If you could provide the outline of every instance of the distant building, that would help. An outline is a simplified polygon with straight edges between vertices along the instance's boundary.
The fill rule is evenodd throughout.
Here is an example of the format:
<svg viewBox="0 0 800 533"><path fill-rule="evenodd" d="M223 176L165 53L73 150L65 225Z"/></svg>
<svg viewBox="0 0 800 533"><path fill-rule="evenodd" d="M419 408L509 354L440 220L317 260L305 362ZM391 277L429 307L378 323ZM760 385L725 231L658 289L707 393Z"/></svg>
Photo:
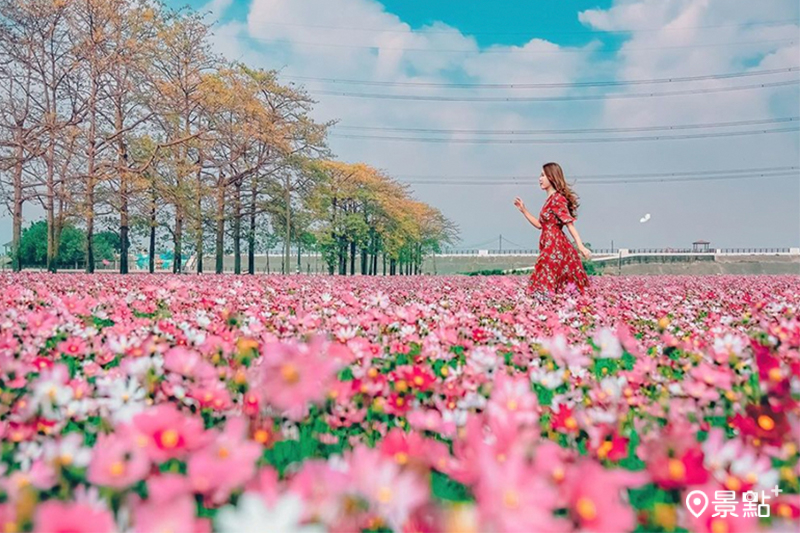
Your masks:
<svg viewBox="0 0 800 533"><path fill-rule="evenodd" d="M700 240L693 242L693 252L702 253L706 252L710 252L710 242L703 240Z"/></svg>

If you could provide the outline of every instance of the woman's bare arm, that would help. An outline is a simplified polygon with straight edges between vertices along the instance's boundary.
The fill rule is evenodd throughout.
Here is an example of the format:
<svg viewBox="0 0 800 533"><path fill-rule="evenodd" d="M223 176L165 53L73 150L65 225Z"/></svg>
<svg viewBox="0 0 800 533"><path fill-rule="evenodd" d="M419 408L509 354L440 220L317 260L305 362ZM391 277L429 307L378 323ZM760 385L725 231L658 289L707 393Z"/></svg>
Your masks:
<svg viewBox="0 0 800 533"><path fill-rule="evenodd" d="M573 223L566 224L566 226L569 232L572 236L577 245L578 249L581 253L586 259L591 259L591 253L583 244L579 234Z"/></svg>
<svg viewBox="0 0 800 533"><path fill-rule="evenodd" d="M514 202L516 207L522 212L525 217L532 225L538 229L541 229L541 224L538 219L529 212L528 211L519 197L517 197Z"/></svg>

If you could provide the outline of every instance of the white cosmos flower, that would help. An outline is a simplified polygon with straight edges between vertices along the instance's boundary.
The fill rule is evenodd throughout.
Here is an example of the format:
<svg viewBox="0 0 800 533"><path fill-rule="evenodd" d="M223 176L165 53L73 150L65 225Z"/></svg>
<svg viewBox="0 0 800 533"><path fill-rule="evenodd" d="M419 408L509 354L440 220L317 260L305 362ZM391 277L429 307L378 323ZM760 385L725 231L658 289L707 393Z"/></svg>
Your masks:
<svg viewBox="0 0 800 533"><path fill-rule="evenodd" d="M52 420L62 420L65 406L73 399L74 391L67 383L68 378L65 367L58 366L49 371L45 372L37 379L33 388L27 408L27 413L33 414L39 409L45 418Z"/></svg>
<svg viewBox="0 0 800 533"><path fill-rule="evenodd" d="M14 461L20 464L20 468L24 473L30 470L33 463L35 461L41 457L43 453L43 448L41 444L31 441L24 441L18 445L16 453L14 455Z"/></svg>
<svg viewBox="0 0 800 533"><path fill-rule="evenodd" d="M84 398L79 399L74 399L68 403L65 409L65 413L68 418L75 420L85 420L92 413L98 409L98 402L94 399Z"/></svg>
<svg viewBox="0 0 800 533"><path fill-rule="evenodd" d="M758 456L751 450L747 450L747 453L734 459L731 465L731 473L749 483L755 483L755 490L766 490L778 485L780 478L778 470L772 468L770 459L766 456Z"/></svg>
<svg viewBox="0 0 800 533"><path fill-rule="evenodd" d="M143 380L148 371L152 369L157 376L162 374L163 366L164 362L163 357L159 354L155 354L147 357L124 358L121 364L122 369L130 376L135 378L140 381Z"/></svg>
<svg viewBox="0 0 800 533"><path fill-rule="evenodd" d="M744 348L744 344L741 338L728 333L722 338L715 338L714 343L714 350L718 353L723 353L732 354L736 356L740 356Z"/></svg>
<svg viewBox="0 0 800 533"><path fill-rule="evenodd" d="M585 411L587 416L591 421L593 425L602 424L615 424L618 420L618 414L615 409L592 408Z"/></svg>
<svg viewBox="0 0 800 533"><path fill-rule="evenodd" d="M475 408L478 409L482 409L486 407L487 400L484 396L475 392L470 392L462 399L458 401L457 406L459 409L463 409L467 410Z"/></svg>
<svg viewBox="0 0 800 533"><path fill-rule="evenodd" d="M622 347L617 337L611 329L607 328L603 328L593 336L593 341L600 349L600 358L606 358L617 359L621 357L623 352Z"/></svg>
<svg viewBox="0 0 800 533"><path fill-rule="evenodd" d="M137 414L146 409L146 391L134 377L128 377L128 379L110 379L106 378L98 381L98 392L104 399L104 405L109 410L112 420L116 423L128 422Z"/></svg>
<svg viewBox="0 0 800 533"><path fill-rule="evenodd" d="M601 380L600 385L601 391L614 400L619 400L625 387L627 384L627 380L624 376L614 377L609 376Z"/></svg>
<svg viewBox="0 0 800 533"><path fill-rule="evenodd" d="M260 495L253 493L245 493L240 498L237 506L227 506L220 509L215 518L216 525L222 533L260 533L268 529L274 533L311 533L324 532L325 528L320 525L300 525L303 514L303 501L297 496L293 494L283 495L273 506L269 507Z"/></svg>
<svg viewBox="0 0 800 533"><path fill-rule="evenodd" d="M470 351L467 358L467 364L479 372L491 375L497 367L499 363L499 358L494 349L487 346L478 346Z"/></svg>
<svg viewBox="0 0 800 533"><path fill-rule="evenodd" d="M43 454L46 461L51 464L56 463L67 466L79 468L84 468L90 463L92 456L91 450L83 445L84 441L82 434L73 432L65 436L59 441L50 440L45 442L43 450Z"/></svg>
<svg viewBox="0 0 800 533"><path fill-rule="evenodd" d="M549 372L544 369L536 369L531 372L531 379L533 383L537 383L550 390L554 390L564 383L564 375L563 371L555 371Z"/></svg>

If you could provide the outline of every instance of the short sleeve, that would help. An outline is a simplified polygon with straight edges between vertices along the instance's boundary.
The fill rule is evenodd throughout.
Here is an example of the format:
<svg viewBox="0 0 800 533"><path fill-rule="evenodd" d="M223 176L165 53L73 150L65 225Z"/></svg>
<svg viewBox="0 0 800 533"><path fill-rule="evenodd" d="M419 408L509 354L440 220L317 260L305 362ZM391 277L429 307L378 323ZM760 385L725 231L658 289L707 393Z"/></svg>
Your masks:
<svg viewBox="0 0 800 533"><path fill-rule="evenodd" d="M551 206L553 212L561 223L565 225L574 222L575 218L570 214L567 200L561 193L556 193Z"/></svg>

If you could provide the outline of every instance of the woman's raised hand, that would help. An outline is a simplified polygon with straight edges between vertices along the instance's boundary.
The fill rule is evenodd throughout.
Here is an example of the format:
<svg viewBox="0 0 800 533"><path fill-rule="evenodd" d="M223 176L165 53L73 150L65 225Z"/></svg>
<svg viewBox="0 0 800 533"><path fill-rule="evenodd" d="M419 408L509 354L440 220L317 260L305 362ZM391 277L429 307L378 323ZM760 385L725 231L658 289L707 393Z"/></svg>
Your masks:
<svg viewBox="0 0 800 533"><path fill-rule="evenodd" d="M521 198L520 197L516 197L514 201L514 205L522 212L524 213L525 211L525 207L523 202Z"/></svg>

